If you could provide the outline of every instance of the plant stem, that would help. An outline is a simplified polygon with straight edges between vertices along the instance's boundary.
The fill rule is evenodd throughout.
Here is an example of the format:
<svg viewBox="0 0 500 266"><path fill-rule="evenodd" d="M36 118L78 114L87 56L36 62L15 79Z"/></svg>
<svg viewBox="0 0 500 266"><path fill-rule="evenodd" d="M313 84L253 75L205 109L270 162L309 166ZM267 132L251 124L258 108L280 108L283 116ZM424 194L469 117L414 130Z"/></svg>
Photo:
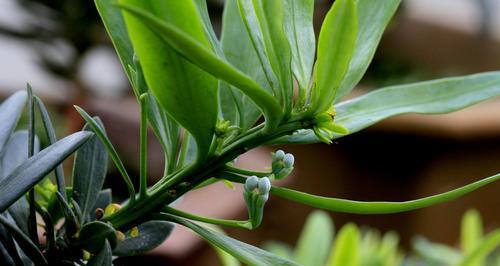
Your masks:
<svg viewBox="0 0 500 266"><path fill-rule="evenodd" d="M140 111L141 115L140 120L140 179L139 194L139 198L144 198L148 196L147 189L147 144L147 115L148 95L149 94L145 93L139 96L140 102Z"/></svg>
<svg viewBox="0 0 500 266"><path fill-rule="evenodd" d="M230 172L243 175L246 176L251 176L264 177L268 176L272 174L271 172L262 172L245 169L243 169L226 165L224 168L224 170Z"/></svg>
<svg viewBox="0 0 500 266"><path fill-rule="evenodd" d="M27 104L28 113L28 159L34 155L35 137L35 126L34 99L31 85L27 83L28 99L28 106ZM31 239L36 246L40 245L37 231L36 212L35 191L32 187L28 194L29 212L28 221L28 225L29 235Z"/></svg>
<svg viewBox="0 0 500 266"><path fill-rule="evenodd" d="M212 218L200 216L189 213L184 212L167 206L163 208L163 211L174 215L192 220L198 221L211 224L228 226L242 228L251 230L252 228L250 221L246 220L245 221L241 221L221 219Z"/></svg>

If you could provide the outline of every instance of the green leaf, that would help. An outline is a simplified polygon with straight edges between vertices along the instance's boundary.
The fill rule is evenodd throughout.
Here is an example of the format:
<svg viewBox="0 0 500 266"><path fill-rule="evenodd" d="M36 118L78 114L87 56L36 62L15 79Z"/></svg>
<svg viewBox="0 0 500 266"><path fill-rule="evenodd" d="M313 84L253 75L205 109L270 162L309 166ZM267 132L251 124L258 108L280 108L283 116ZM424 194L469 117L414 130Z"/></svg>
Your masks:
<svg viewBox="0 0 500 266"><path fill-rule="evenodd" d="M3 121L0 125L0 154L1 154L5 144L6 144L20 117L24 108L27 98L27 93L24 91L19 91L14 94L4 101L0 106L0 121Z"/></svg>
<svg viewBox="0 0 500 266"><path fill-rule="evenodd" d="M478 265L477 263L485 260L488 255L500 246L500 230L496 230L485 236L482 242L478 244L475 248L466 254L463 259L458 265L461 266L471 266Z"/></svg>
<svg viewBox="0 0 500 266"><path fill-rule="evenodd" d="M0 224L0 265L23 265L22 261L19 255L16 245L12 236L6 229L3 225ZM5 217L9 217L6 214Z"/></svg>
<svg viewBox="0 0 500 266"><path fill-rule="evenodd" d="M428 264L433 265L455 265L460 261L462 256L459 251L453 248L443 245L430 242L424 238L418 237L413 242L413 247L417 254L419 254Z"/></svg>
<svg viewBox="0 0 500 266"><path fill-rule="evenodd" d="M56 142L57 140L54 128L47 110L45 106L39 97L36 96L34 97L35 103L40 112L42 120L43 125L46 133L49 144L50 145ZM63 165L58 165L55 170L55 174L58 190L65 198L66 196L65 190L66 188L64 177Z"/></svg>
<svg viewBox="0 0 500 266"><path fill-rule="evenodd" d="M23 131L18 131L12 134L10 138L4 147L3 154L1 158L0 165L0 180L10 174L13 170L24 162L28 159L28 131L22 130ZM35 138L35 145L34 149L36 154L40 148L40 144L38 138Z"/></svg>
<svg viewBox="0 0 500 266"><path fill-rule="evenodd" d="M500 96L500 72L489 72L452 78L447 78L405 85L392 86L374 91L354 99L336 105L337 115L335 122L347 128L350 134L357 132L380 121L393 116L410 113L429 114L440 114L452 112L492 98ZM314 143L319 142L312 131L304 130L295 135L276 140L272 143Z"/></svg>
<svg viewBox="0 0 500 266"><path fill-rule="evenodd" d="M381 202L375 201L371 202L359 201L325 197L313 195L302 192L280 187L273 186L271 190L272 194L294 201L317 208L338 212L361 214L383 214L403 212L422 208L449 201L457 198L473 191L481 187L496 181L500 179L500 173L489 177L450 191L435 195L419 199L400 202Z"/></svg>
<svg viewBox="0 0 500 266"><path fill-rule="evenodd" d="M77 202L81 209L83 217L82 223L83 223L93 216L95 211L94 206L99 192L100 192L105 180L108 162L108 155L105 147L96 135L94 135L76 152L73 169L73 199ZM86 131L92 132L91 128L87 123L83 130ZM99 118L93 118L96 120L100 127L104 129L103 125Z"/></svg>
<svg viewBox="0 0 500 266"><path fill-rule="evenodd" d="M122 177L127 186L128 191L131 202L135 201L135 192L134 187L126 169L118 154L101 126L87 113L84 110L77 106L74 106L77 111L96 134L104 145L108 153Z"/></svg>
<svg viewBox="0 0 500 266"><path fill-rule="evenodd" d="M0 222L12 235L20 247L24 252L30 259L32 261L37 265L49 265L41 252L28 236L21 231L12 223L6 218L2 215L0 215Z"/></svg>
<svg viewBox="0 0 500 266"><path fill-rule="evenodd" d="M64 225L66 229L66 234L70 236L72 236L78 231L79 227L79 222L75 213L69 204L62 195L58 192L56 192L56 196L57 198L65 219L64 220Z"/></svg>
<svg viewBox="0 0 500 266"><path fill-rule="evenodd" d="M472 251L482 241L483 235L483 226L480 214L477 210L468 210L464 215L461 222L461 227L460 242L461 248L464 253L468 253ZM483 263L478 263L479 266Z"/></svg>
<svg viewBox="0 0 500 266"><path fill-rule="evenodd" d="M363 0L356 0L357 15L358 21L358 30L353 54L348 69L336 94L335 102L339 101L353 89L362 78L374 56L376 49L385 29L399 6L401 0L387 0L383 1Z"/></svg>
<svg viewBox="0 0 500 266"><path fill-rule="evenodd" d="M349 223L341 228L336 239L331 252L327 265L332 266L357 266L359 262L360 244L360 235L359 230L355 224Z"/></svg>
<svg viewBox="0 0 500 266"><path fill-rule="evenodd" d="M110 242L111 247L115 247L117 243L116 232L113 227L106 223L101 222L97 221L93 221L86 224L82 227L79 234L79 238L75 241L75 245L84 249L94 254L98 253L105 245L106 240Z"/></svg>
<svg viewBox="0 0 500 266"><path fill-rule="evenodd" d="M244 19L247 30L251 38L268 77L271 87L281 102L286 114L290 113L291 108L293 89L291 67L291 49L284 30L285 18L285 13L283 1L249 0L238 0L241 16ZM267 64L269 64L271 71L268 70Z"/></svg>
<svg viewBox="0 0 500 266"><path fill-rule="evenodd" d="M127 237L124 241L120 241L115 248L112 253L117 256L132 256L147 252L155 248L165 241L165 240L170 234L174 226L172 223L164 221L156 221L152 220L144 223L138 226L139 235L134 237L129 235Z"/></svg>
<svg viewBox="0 0 500 266"><path fill-rule="evenodd" d="M85 142L92 134L85 132L77 132L60 140L54 144L48 147L36 154L14 170L9 176L0 181L0 212L2 212L13 203L22 196L45 176Z"/></svg>
<svg viewBox="0 0 500 266"><path fill-rule="evenodd" d="M216 55L204 45L199 43L190 36L181 30L174 24L160 20L160 19L148 12L130 5L120 4L122 8L136 16L144 23L145 23L159 35L162 39L165 42L176 51L202 69L215 77L228 83L239 89L249 97L257 104L264 114L266 118L268 128L273 128L280 122L282 115L281 108L278 102L271 94L267 92L253 80Z"/></svg>
<svg viewBox="0 0 500 266"><path fill-rule="evenodd" d="M336 0L327 14L324 21L319 35L317 60L315 68L315 85L312 90L310 110L315 114L323 112L329 109L334 101L336 93L340 85L348 70L350 62L354 52L354 48L358 29L358 22L356 5L354 0Z"/></svg>
<svg viewBox="0 0 500 266"><path fill-rule="evenodd" d="M120 8L113 4L113 0L94 0L112 42L133 87L137 97L142 94L150 91L145 82L143 74L139 63L134 61L134 50L128 35L127 29ZM168 118L166 112L161 109L156 99L149 93L148 117L155 135L157 136L166 154L167 158L170 162L175 159L175 151L178 143L179 131L178 126L175 122ZM168 164L172 167L173 163Z"/></svg>
<svg viewBox="0 0 500 266"><path fill-rule="evenodd" d="M247 75L257 82L260 86L270 92L272 90L267 80L258 56L248 35L245 34L246 30L245 26L242 22L236 0L227 0L225 3L222 22L221 44L226 60L239 70ZM246 130L255 124L261 113L259 109L252 100L237 89L226 83L221 83L220 96L222 114L225 119L231 121L233 124L241 126L242 130Z"/></svg>
<svg viewBox="0 0 500 266"><path fill-rule="evenodd" d="M208 154L212 140L218 111L217 102L217 80L202 70L192 64L179 54L170 46L164 43L148 26L148 21L126 12L124 16L130 37L141 62L146 82L162 106L175 120L189 131L195 137L198 147L198 158L204 158ZM143 10L147 10L151 16L176 26L178 30L186 34L202 46L209 47L209 43L206 38L197 8L192 0L180 1L163 1L151 0L147 1L139 0L124 0L120 2Z"/></svg>
<svg viewBox="0 0 500 266"><path fill-rule="evenodd" d="M334 233L332 221L327 213L320 211L315 211L309 215L305 225L300 236L293 255L295 261L303 265L318 266L324 265L328 257Z"/></svg>
<svg viewBox="0 0 500 266"><path fill-rule="evenodd" d="M285 18L284 22L285 32L290 43L292 58L291 64L293 73L299 85L299 96L301 101L301 105L305 104L306 92L309 87L315 57L316 41L313 26L314 0L302 0L300 1L292 0L283 1L285 13Z"/></svg>
<svg viewBox="0 0 500 266"><path fill-rule="evenodd" d="M162 219L169 220L189 228L198 234L211 244L223 250L232 255L242 262L249 265L264 266L269 266L280 265L284 266L289 265L299 265L293 262L276 256L258 248L213 231L200 226L189 221L178 217L167 214L160 214L155 217Z"/></svg>
<svg viewBox="0 0 500 266"><path fill-rule="evenodd" d="M88 262L86 265L89 266L111 266L112 264L112 251L111 246L108 240L105 240L104 245L99 252L92 257Z"/></svg>

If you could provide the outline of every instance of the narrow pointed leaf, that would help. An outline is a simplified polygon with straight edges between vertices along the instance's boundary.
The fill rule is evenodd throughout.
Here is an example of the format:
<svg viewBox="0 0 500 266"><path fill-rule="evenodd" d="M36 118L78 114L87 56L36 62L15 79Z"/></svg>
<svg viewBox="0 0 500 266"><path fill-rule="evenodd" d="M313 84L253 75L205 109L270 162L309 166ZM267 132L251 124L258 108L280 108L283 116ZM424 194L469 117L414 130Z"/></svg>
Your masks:
<svg viewBox="0 0 500 266"><path fill-rule="evenodd" d="M7 219L4 216L0 215L0 222L12 235L21 248L24 252L30 259L32 261L37 265L48 265L46 260L41 252L28 236L22 232L12 223Z"/></svg>
<svg viewBox="0 0 500 266"><path fill-rule="evenodd" d="M125 12L124 16L128 31L144 72L146 82L162 106L176 121L187 129L195 138L198 146L199 158L207 156L213 137L218 110L217 105L217 80L210 75L188 61L158 37L148 26L147 21ZM121 3L149 12L152 17L170 23L189 36L198 44L206 48L210 45L205 35L196 6L192 0L181 1L135 0L122 0Z"/></svg>
<svg viewBox="0 0 500 266"><path fill-rule="evenodd" d="M400 4L401 0L387 0L383 1L363 0L356 0L357 15L358 21L358 30L353 54L348 69L336 94L335 102L339 101L353 89L361 79L365 73L369 65L372 60L383 33Z"/></svg>
<svg viewBox="0 0 500 266"><path fill-rule="evenodd" d="M63 197L59 192L56 192L56 196L59 203L65 219L65 223L64 224L66 229L66 233L70 236L72 236L78 231L79 227L79 222L77 218L77 216L69 204Z"/></svg>
<svg viewBox="0 0 500 266"><path fill-rule="evenodd" d="M464 215L461 222L461 226L460 243L462 251L465 253L471 252L482 240L483 236L483 226L482 222L481 217L478 211L474 210L468 210ZM483 263L478 263L476 264L480 265Z"/></svg>
<svg viewBox="0 0 500 266"><path fill-rule="evenodd" d="M226 60L239 70L247 75L257 82L260 86L269 92L273 91L272 90L267 80L259 59L253 47L253 45L249 37L246 33L246 28L242 21L236 0L229 0L225 2L222 20L222 25L221 44ZM232 86L226 83L222 83L220 89L221 99L221 108L224 118L239 126L244 130L253 126L261 114L260 110L250 98Z"/></svg>
<svg viewBox="0 0 500 266"><path fill-rule="evenodd" d="M112 251L111 246L108 240L105 240L104 246L102 247L100 251L91 258L86 265L89 266L111 266L112 264Z"/></svg>
<svg viewBox="0 0 500 266"><path fill-rule="evenodd" d="M284 1L248 0L238 0L241 16L244 20L249 34L262 64L271 86L275 94L279 99L287 114L291 109L292 97L293 92L291 66L291 49L284 30L285 18Z"/></svg>
<svg viewBox="0 0 500 266"><path fill-rule="evenodd" d="M172 223L164 221L149 221L138 226L139 235L134 237L129 235L127 237L124 241L120 241L116 247L113 251L113 254L119 256L132 256L140 254L151 250L163 243L170 234L174 226Z"/></svg>
<svg viewBox="0 0 500 266"><path fill-rule="evenodd" d="M76 152L73 171L73 199L77 202L81 209L83 217L82 223L86 221L90 217L94 215L95 209L93 209L99 193L104 183L107 171L108 159L108 155L105 147L96 135L94 135ZM84 131L92 132L91 128L88 124L84 127ZM102 123L98 118L94 118L103 129L104 127Z"/></svg>
<svg viewBox="0 0 500 266"><path fill-rule="evenodd" d="M133 6L121 4L121 7L139 18L142 22L147 24L152 29L170 46L186 58L205 71L239 89L255 102L266 116L267 126L271 128L275 126L280 120L282 113L278 102L271 94L267 92L252 79L232 66L224 60L217 56L204 45L198 42L174 25L161 20L147 12L139 8Z"/></svg>
<svg viewBox="0 0 500 266"><path fill-rule="evenodd" d="M306 97L305 93L309 86L315 57L316 41L313 26L314 0L303 0L299 1L293 0L283 0L285 11L285 32L290 43L292 55L292 67L293 73L298 83L300 92L300 97Z"/></svg>
<svg viewBox="0 0 500 266"><path fill-rule="evenodd" d="M21 265L23 264L18 252L16 245L12 236L9 231L7 231L5 227L1 224L0 225L0 252L4 254L5 258L5 264L8 265ZM0 265L4 264L1 264L2 260L1 256L0 258ZM7 217L9 216L4 216Z"/></svg>
<svg viewBox="0 0 500 266"><path fill-rule="evenodd" d="M269 266L280 265L284 266L289 265L300 265L293 262L276 256L266 251L221 234L217 233L212 230L202 227L187 220L167 214L160 214L155 217L162 219L166 219L182 225L189 228L198 234L211 244L223 250L232 255L242 262L248 265L265 266Z"/></svg>
<svg viewBox="0 0 500 266"><path fill-rule="evenodd" d="M320 211L314 211L308 218L300 236L293 255L295 261L303 265L319 266L324 265L328 257L334 233L332 220L327 213Z"/></svg>
<svg viewBox="0 0 500 266"><path fill-rule="evenodd" d="M129 198L133 201L135 197L135 192L134 187L126 169L117 152L101 126L91 116L78 106L74 106L79 113L96 134L104 145L109 155L113 161L116 167L122 176L123 179L127 186L128 191L129 195Z"/></svg>
<svg viewBox="0 0 500 266"><path fill-rule="evenodd" d="M14 170L9 176L0 181L0 193L1 197L0 206L0 212L2 212L14 202L22 196L37 183L58 165L67 157L83 144L92 134L87 132L77 132L60 140L54 144L48 147L36 154Z"/></svg>
<svg viewBox="0 0 500 266"><path fill-rule="evenodd" d="M410 113L429 114L441 114L456 111L489 99L500 96L500 72L489 72L451 78L447 78L404 85L393 86L377 90L351 100L336 105L337 114L335 122L347 128L350 134L357 132L380 121L393 116ZM314 143L319 141L311 131L303 130L296 135L282 138L272 143Z"/></svg>
<svg viewBox="0 0 500 266"><path fill-rule="evenodd" d="M355 0L336 0L327 14L323 23L320 33L318 43L318 52L315 70L315 81L316 85L313 88L311 98L311 110L316 114L328 110L334 101L336 93L342 81L348 70L349 64L353 55L358 28L357 10Z"/></svg>
<svg viewBox="0 0 500 266"><path fill-rule="evenodd" d="M20 117L24 108L27 98L27 93L24 91L19 91L11 96L0 105L0 121L2 121L0 125L0 154L1 154L5 144L6 144Z"/></svg>
<svg viewBox="0 0 500 266"><path fill-rule="evenodd" d="M482 265L476 263L479 262L485 261L486 257L497 248L500 246L500 230L496 230L485 236L482 242L477 245L474 249L467 253L461 262L456 265L463 266L469 266Z"/></svg>
<svg viewBox="0 0 500 266"><path fill-rule="evenodd" d="M41 117L42 121L49 144L50 145L56 142L57 140L54 128L48 112L45 106L39 97L35 96L34 98L36 106L40 112ZM66 197L65 189L66 187L64 177L63 165L58 165L55 170L55 174L58 190L60 194Z"/></svg>
<svg viewBox="0 0 500 266"><path fill-rule="evenodd" d="M360 234L359 230L356 225L352 224L348 224L343 226L339 232L332 249L329 260L327 264L329 266L357 266L360 260L359 256L360 250Z"/></svg>
<svg viewBox="0 0 500 266"><path fill-rule="evenodd" d="M18 131L11 135L11 136L4 148L4 154L1 158L0 165L0 180L10 174L13 170L24 162L28 159L28 131L22 130L23 131ZM35 153L39 152L40 147L40 143L37 137L35 140L34 149Z"/></svg>
<svg viewBox="0 0 500 266"><path fill-rule="evenodd" d="M271 190L272 194L294 201L317 208L338 212L361 214L379 214L396 213L414 210L449 201L457 198L473 191L481 187L496 181L500 179L500 173L456 189L447 192L419 199L401 202L373 202L357 201L317 196L294 190L273 186Z"/></svg>

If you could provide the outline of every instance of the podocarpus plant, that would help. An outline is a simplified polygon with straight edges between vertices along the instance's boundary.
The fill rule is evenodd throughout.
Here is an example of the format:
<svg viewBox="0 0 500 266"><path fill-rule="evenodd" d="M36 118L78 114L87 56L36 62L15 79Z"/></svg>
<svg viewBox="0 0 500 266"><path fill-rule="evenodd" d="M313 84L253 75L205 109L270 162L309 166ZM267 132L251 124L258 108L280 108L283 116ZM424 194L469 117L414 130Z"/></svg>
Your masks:
<svg viewBox="0 0 500 266"><path fill-rule="evenodd" d="M453 199L500 178L498 174L448 192L425 198L403 202L363 202L317 196L272 185L274 180L284 178L293 170L294 156L281 151L274 152L270 172L257 172L235 167L232 162L240 155L260 145L325 142L354 133L385 118L410 112L434 114L451 112L500 95L500 72L493 72L384 88L346 102L339 102L359 81L366 70L384 30L401 1L337 0L325 17L316 46L312 22L314 1L226 0L221 38L217 38L212 28L204 0L167 1L163 0L96 0L96 5L127 73L140 106L140 155L139 188L134 187L131 178L105 133L103 125L80 108L76 107L87 123L86 129L96 133L77 154L73 172L74 184L71 190L66 189L61 180L62 173L56 169L57 185L55 189L48 183L37 190L48 199L55 198L60 204L46 212L31 200L31 212L38 211L45 219L46 242L39 245L33 230L22 230L7 218L0 220L15 236L21 250L37 263L111 265L113 256L135 255L155 247L167 237L173 223L188 227L214 245L249 265L297 265L290 261L210 230L192 221L252 229L260 225L263 217L265 204L270 194L327 210L363 214L392 213L413 210ZM182 212L170 204L186 193L221 180L245 184L243 197L247 204L249 219L245 221L223 220ZM0 189L17 193L0 194L2 201L0 212L4 211L48 172L25 173L30 167L18 167L6 180L21 180L22 186L17 182L2 183ZM147 125L152 128L164 151L166 164L163 177L151 187L147 187ZM121 204L109 203L109 191L101 192L106 162L105 149L128 186L129 198ZM64 217L64 226L53 227L59 217ZM39 161L31 158L26 164L41 167ZM48 148L33 157L50 153ZM1 254L15 254L13 248ZM89 137L88 133L76 133L82 136Z"/></svg>

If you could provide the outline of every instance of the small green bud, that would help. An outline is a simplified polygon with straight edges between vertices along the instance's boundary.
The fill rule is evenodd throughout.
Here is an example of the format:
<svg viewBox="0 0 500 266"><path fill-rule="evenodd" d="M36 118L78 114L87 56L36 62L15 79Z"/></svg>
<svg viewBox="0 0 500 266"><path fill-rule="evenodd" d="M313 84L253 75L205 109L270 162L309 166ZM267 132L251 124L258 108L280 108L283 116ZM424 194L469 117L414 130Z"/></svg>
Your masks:
<svg viewBox="0 0 500 266"><path fill-rule="evenodd" d="M293 155L289 153L288 153L284 156L283 163L284 161L284 166L285 168L289 168L293 167L294 163L295 160Z"/></svg>
<svg viewBox="0 0 500 266"><path fill-rule="evenodd" d="M323 113L317 115L314 119L315 125L313 126L313 130L315 134L321 141L326 143L331 144L335 134L341 135L345 135L349 132L346 128L341 125L334 123L334 120L336 113L335 109L332 107L331 109Z"/></svg>
<svg viewBox="0 0 500 266"><path fill-rule="evenodd" d="M260 194L263 195L267 195L269 192L271 188L271 184L269 178L265 177L262 177L258 182L258 189Z"/></svg>
<svg viewBox="0 0 500 266"><path fill-rule="evenodd" d="M246 191L250 192L257 188L259 183L259 178L256 176L251 176L246 179L246 181L244 187Z"/></svg>
<svg viewBox="0 0 500 266"><path fill-rule="evenodd" d="M293 170L293 166L295 160L293 155L289 153L285 153L284 151L280 150L273 154L272 167L272 172L275 179L282 179L289 175Z"/></svg>
<svg viewBox="0 0 500 266"><path fill-rule="evenodd" d="M132 228L129 233L130 237L134 238L135 237L139 236L139 234L140 232L138 227L136 226Z"/></svg>

